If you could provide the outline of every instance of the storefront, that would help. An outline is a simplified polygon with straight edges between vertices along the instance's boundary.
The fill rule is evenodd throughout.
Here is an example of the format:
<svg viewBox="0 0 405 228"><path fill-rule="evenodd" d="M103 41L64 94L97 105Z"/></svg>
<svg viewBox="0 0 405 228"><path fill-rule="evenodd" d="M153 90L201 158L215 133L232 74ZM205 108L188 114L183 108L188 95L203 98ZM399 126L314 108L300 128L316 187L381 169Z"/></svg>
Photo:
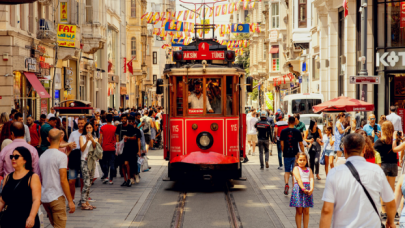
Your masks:
<svg viewBox="0 0 405 228"><path fill-rule="evenodd" d="M127 89L125 84L121 84L120 91L120 107L125 108L126 108Z"/></svg>
<svg viewBox="0 0 405 228"><path fill-rule="evenodd" d="M395 105L401 108L405 108L405 1L379 0L375 0L374 16L374 24L375 50L375 75L381 76L381 82L379 85L375 85L374 89L379 92L374 93L374 98L377 109L377 115L388 114L390 105Z"/></svg>

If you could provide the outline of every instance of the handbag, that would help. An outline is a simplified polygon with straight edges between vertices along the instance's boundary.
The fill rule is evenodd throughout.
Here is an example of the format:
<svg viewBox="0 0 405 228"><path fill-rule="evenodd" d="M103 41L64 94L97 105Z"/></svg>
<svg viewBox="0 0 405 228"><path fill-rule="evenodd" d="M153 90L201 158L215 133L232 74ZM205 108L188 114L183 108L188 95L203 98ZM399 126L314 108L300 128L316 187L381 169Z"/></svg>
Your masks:
<svg viewBox="0 0 405 228"><path fill-rule="evenodd" d="M321 156L320 163L321 165L325 165L325 153L327 145L329 145L329 137L327 137L327 139L326 143L324 147L324 149Z"/></svg>
<svg viewBox="0 0 405 228"><path fill-rule="evenodd" d="M345 164L349 169L354 177L359 183L362 187L367 197L372 205L378 216L381 222L381 227L384 228L385 228L385 225L383 224L380 216L376 206L374 202L369 193L362 183L360 179L359 175L357 171L353 165L350 161L347 161Z"/></svg>

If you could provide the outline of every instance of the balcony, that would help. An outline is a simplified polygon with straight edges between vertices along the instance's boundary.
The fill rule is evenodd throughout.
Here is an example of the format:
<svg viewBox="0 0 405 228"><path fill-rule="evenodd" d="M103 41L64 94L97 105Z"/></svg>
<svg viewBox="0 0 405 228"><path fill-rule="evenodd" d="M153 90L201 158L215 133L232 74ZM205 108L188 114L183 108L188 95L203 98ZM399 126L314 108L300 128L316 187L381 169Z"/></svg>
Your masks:
<svg viewBox="0 0 405 228"><path fill-rule="evenodd" d="M56 31L54 27L52 22L49 20L44 19L40 19L39 22L39 28L37 34L37 39L40 39L42 42L47 43L54 43L56 40Z"/></svg>
<svg viewBox="0 0 405 228"><path fill-rule="evenodd" d="M89 54L93 54L98 50L103 48L106 41L106 27L102 25L102 24L98 22L94 22L90 19L89 21L83 24L82 25L82 36L83 52Z"/></svg>

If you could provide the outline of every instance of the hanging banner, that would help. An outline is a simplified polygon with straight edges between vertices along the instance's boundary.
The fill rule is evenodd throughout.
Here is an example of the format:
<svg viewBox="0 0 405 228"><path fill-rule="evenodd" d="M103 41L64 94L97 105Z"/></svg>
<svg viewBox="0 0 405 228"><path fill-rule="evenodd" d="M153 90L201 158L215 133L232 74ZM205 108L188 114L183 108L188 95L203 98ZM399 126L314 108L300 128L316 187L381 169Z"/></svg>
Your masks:
<svg viewBox="0 0 405 228"><path fill-rule="evenodd" d="M60 22L63 23L67 23L68 21L68 2L60 2Z"/></svg>
<svg viewBox="0 0 405 228"><path fill-rule="evenodd" d="M402 128L401 130L402 132L404 128L405 129L404 123L405 113L405 109L401 108L400 108L396 111L398 111L398 114L401 118L401 124Z"/></svg>
<svg viewBox="0 0 405 228"><path fill-rule="evenodd" d="M231 33L249 33L249 24L233 24L232 27L231 31L233 32Z"/></svg>
<svg viewBox="0 0 405 228"><path fill-rule="evenodd" d="M125 56L123 59L124 61L124 65L123 63L124 69L124 73L126 73L127 69L127 65L126 64L127 60Z"/></svg>
<svg viewBox="0 0 405 228"><path fill-rule="evenodd" d="M183 24L185 23L172 21L170 23L166 23L165 27L165 31L183 31ZM181 28L180 26L179 30L177 30L178 26L177 27L177 23L180 23L181 24Z"/></svg>
<svg viewBox="0 0 405 228"><path fill-rule="evenodd" d="M57 34L58 44L59 46L64 47L75 47L76 35L76 25L72 25L58 24Z"/></svg>

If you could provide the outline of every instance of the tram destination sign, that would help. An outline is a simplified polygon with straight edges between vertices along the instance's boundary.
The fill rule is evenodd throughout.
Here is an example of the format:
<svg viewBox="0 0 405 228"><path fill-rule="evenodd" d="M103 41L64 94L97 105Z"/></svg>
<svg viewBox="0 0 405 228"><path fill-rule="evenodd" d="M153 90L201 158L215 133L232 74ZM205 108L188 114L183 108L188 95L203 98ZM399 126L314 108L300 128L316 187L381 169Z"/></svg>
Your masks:
<svg viewBox="0 0 405 228"><path fill-rule="evenodd" d="M350 80L349 78L350 84L380 84L380 77L378 76L350 76Z"/></svg>
<svg viewBox="0 0 405 228"><path fill-rule="evenodd" d="M201 42L198 47L198 51L183 51L183 60L225 60L225 51L210 51L209 48L209 44L205 42Z"/></svg>
<svg viewBox="0 0 405 228"><path fill-rule="evenodd" d="M223 51L210 51L207 53L202 53L199 51L183 51L183 59L186 60L224 60L225 58L225 52Z"/></svg>

